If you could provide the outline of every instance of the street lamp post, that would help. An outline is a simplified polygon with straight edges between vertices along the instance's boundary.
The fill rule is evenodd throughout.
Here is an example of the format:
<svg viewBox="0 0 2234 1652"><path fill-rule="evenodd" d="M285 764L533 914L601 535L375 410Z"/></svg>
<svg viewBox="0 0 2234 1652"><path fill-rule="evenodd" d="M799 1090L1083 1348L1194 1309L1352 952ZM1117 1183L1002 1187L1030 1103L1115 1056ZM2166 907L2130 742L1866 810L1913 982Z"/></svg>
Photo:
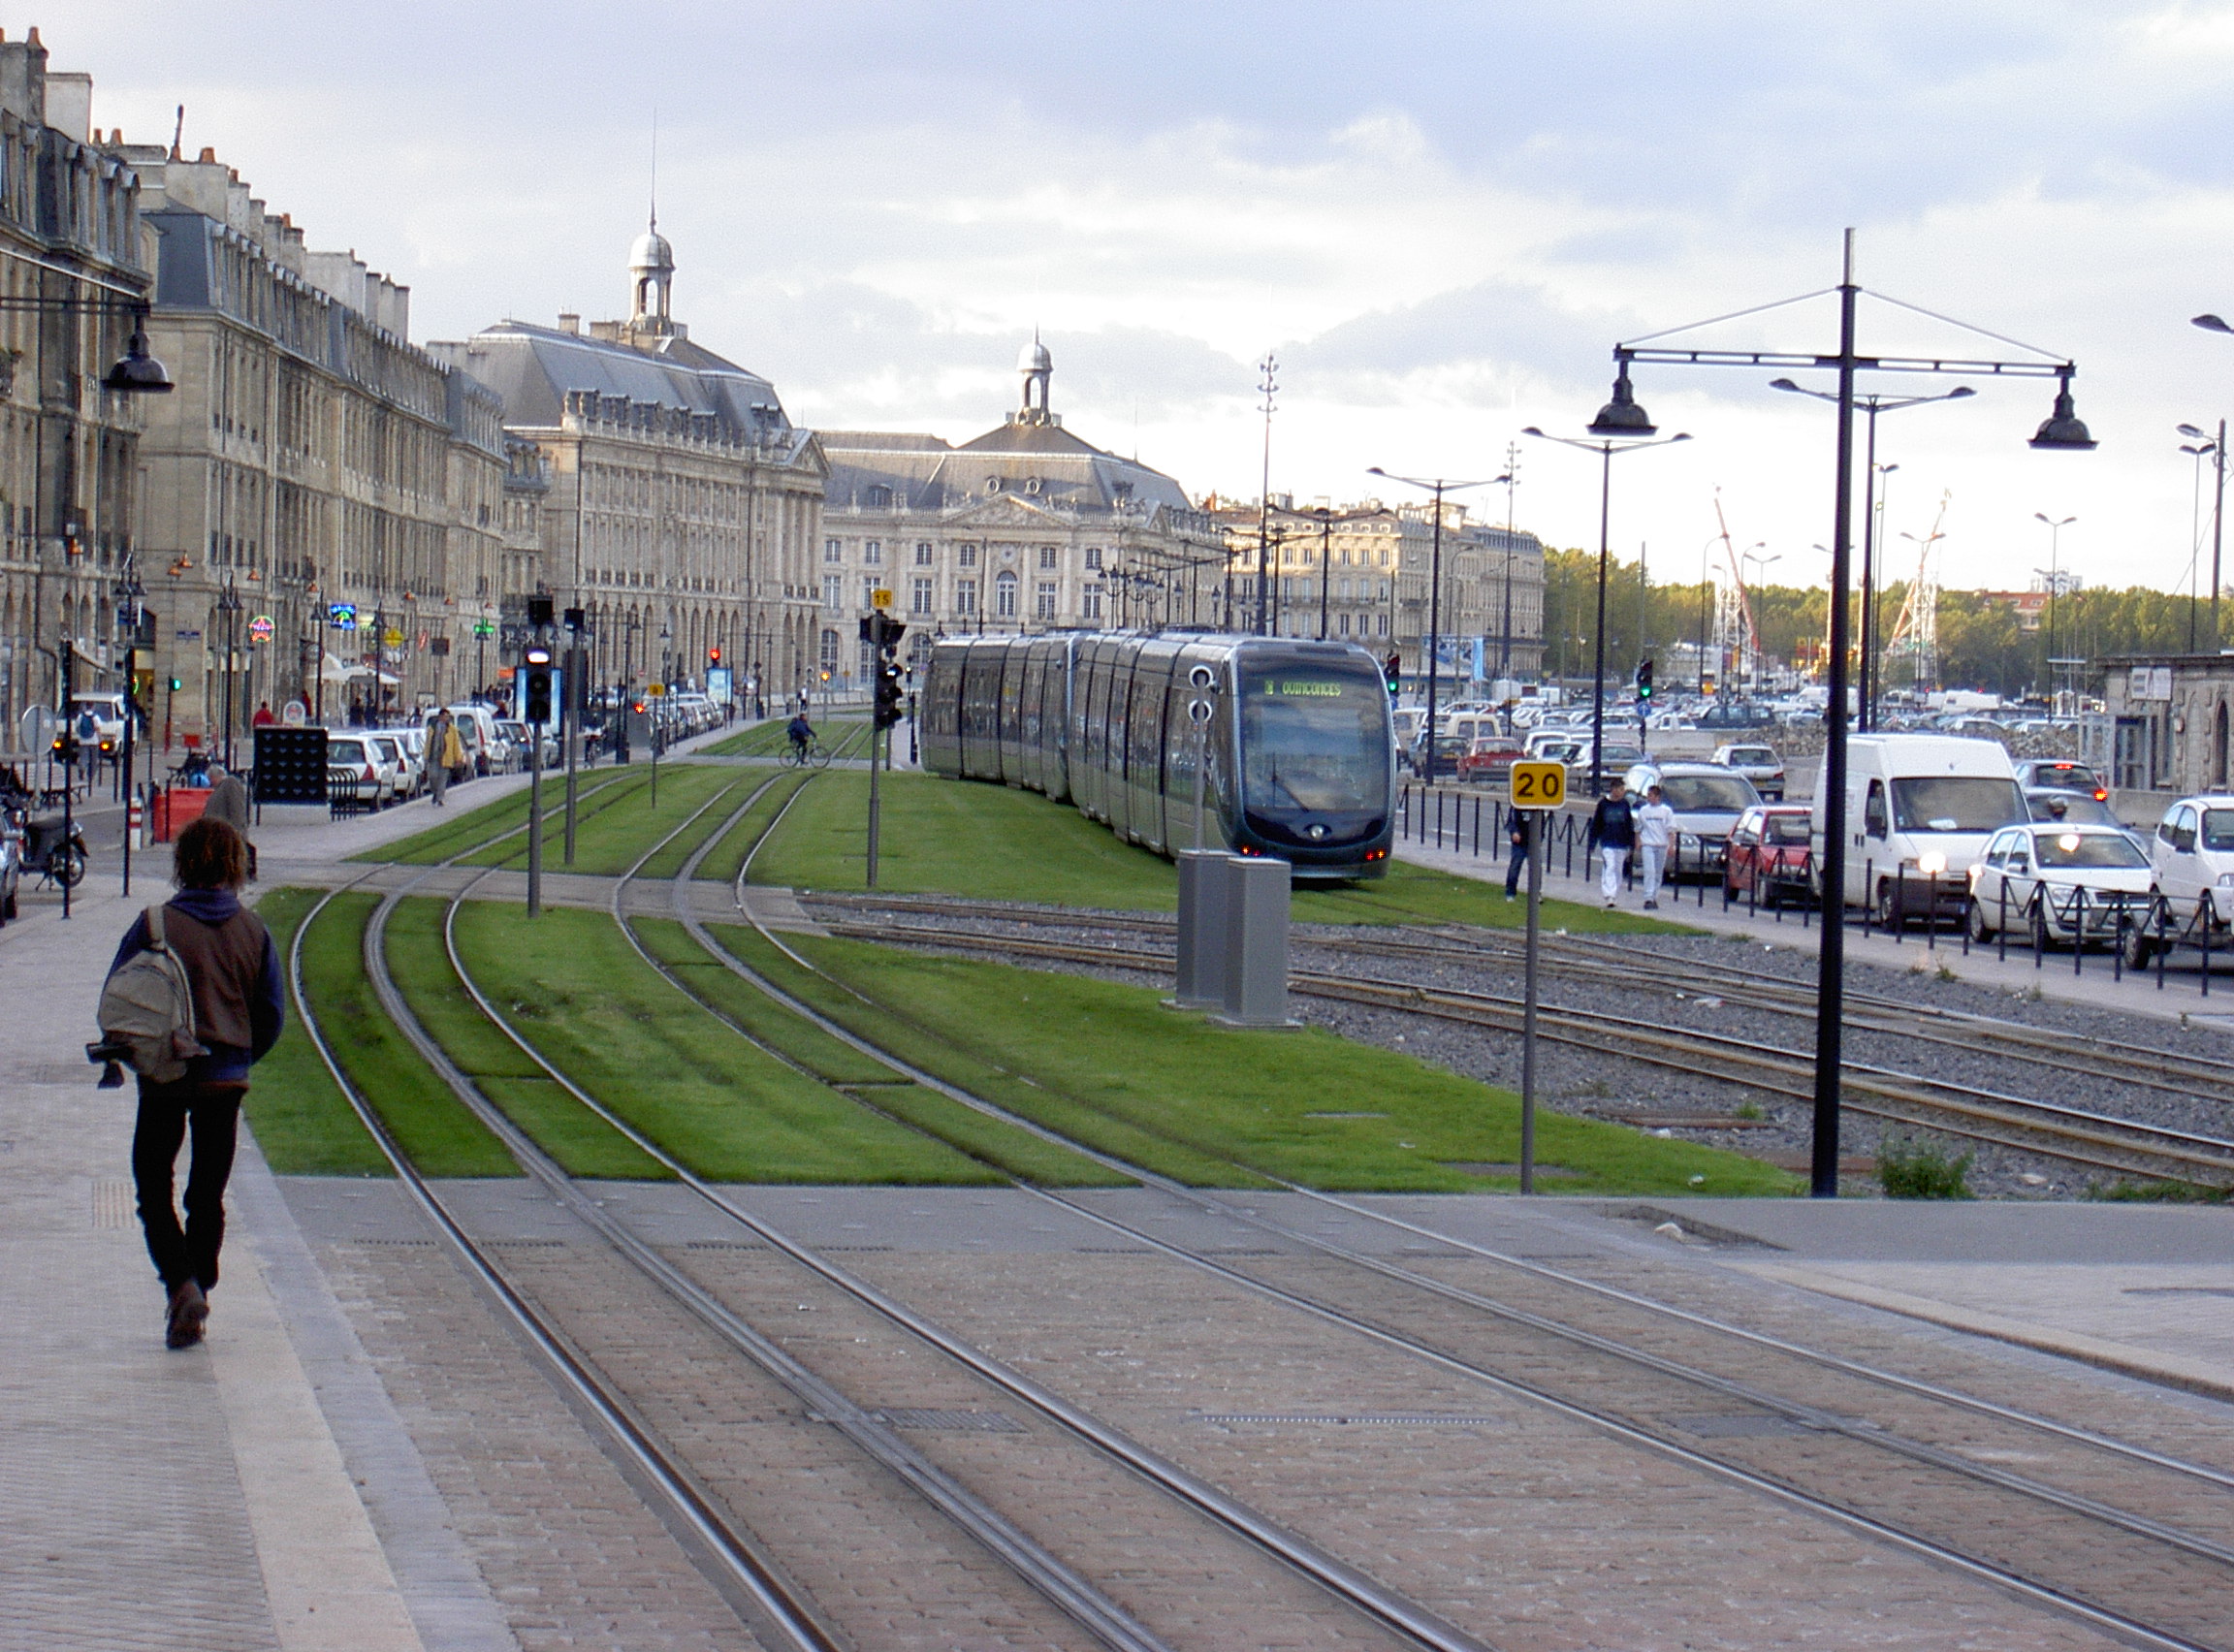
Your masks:
<svg viewBox="0 0 2234 1652"><path fill-rule="evenodd" d="M2210 608L2214 649L2220 646L2218 612L2221 579L2222 522L2223 510L2215 510ZM2218 497L2222 508L2225 477L2226 422L2221 420L2218 426L2217 468ZM2192 318L2192 325L2207 331L2223 334L2234 334L2234 328L2216 314L2204 314ZM2188 427L2181 427L2182 433L2200 436L2201 432Z"/></svg>
<svg viewBox="0 0 2234 1652"><path fill-rule="evenodd" d="M223 673L225 703L222 723L225 770L230 774L235 770L234 735L233 730L238 618L242 608L233 580L229 575L217 604L218 612L224 616L225 656Z"/></svg>
<svg viewBox="0 0 2234 1652"><path fill-rule="evenodd" d="M1607 591L1610 563L1611 461L1616 455L1691 440L1687 431L1656 439L1656 429L1635 400L1625 363L1617 375L1610 401L1603 406L1587 429L1598 439L1589 441L1551 435L1531 425L1522 433L1602 456L1600 550L1598 558L1593 680L1591 795L1602 795Z"/></svg>
<svg viewBox="0 0 2234 1652"><path fill-rule="evenodd" d="M2077 521L2076 516L2055 519L2036 511L2035 520L2049 525L2051 532L2051 561L2046 573L2048 600L2045 633L2045 675L2047 680L2049 703L2053 711L2056 693L2055 671L2056 657L2055 647L2057 605L2060 584L2059 561L2059 533L2061 527Z"/></svg>
<svg viewBox="0 0 2234 1652"><path fill-rule="evenodd" d="M2191 425L2183 424L2177 428L2179 433L2189 437L2191 445L2184 445L2181 451L2200 457L2207 455L2212 458L2215 474L2211 611L2214 648L2220 646L2218 613L2220 578L2223 512L2225 489L2227 422L2220 419L2215 438L2207 437L2206 432ZM2196 647L2191 578L2191 603L2189 651L2193 652Z"/></svg>
<svg viewBox="0 0 2234 1652"><path fill-rule="evenodd" d="M1847 847L1847 712L1852 492L1857 374L1866 371L2056 378L2057 393L2052 413L2038 428L2028 445L2042 451L2090 450L2096 445L2076 412L2071 388L2077 364L2039 352L2027 362L1965 361L1941 358L1863 356L1857 341L1857 305L1861 291L1854 277L1854 234L1850 228L1844 238L1837 351L1807 353L1652 347L1650 338L1665 338L1681 328L1615 347L1618 399L1632 363L1747 367L1835 368L1837 374L1835 496L1824 775L1822 885L1825 903L1819 960L1811 1191L1819 1198L1837 1193L1842 1038L1845 869Z"/></svg>
<svg viewBox="0 0 2234 1652"><path fill-rule="evenodd" d="M1488 485L1488 481L1459 481L1441 478L1426 479L1396 475L1377 466L1369 468L1368 474L1430 492L1433 512L1428 631L1427 636L1428 692L1424 726L1426 778L1431 786L1435 773L1435 734L1439 680L1440 571L1444 495L1449 492ZM1393 574L1401 574L1401 536L1399 532L1397 561Z"/></svg>

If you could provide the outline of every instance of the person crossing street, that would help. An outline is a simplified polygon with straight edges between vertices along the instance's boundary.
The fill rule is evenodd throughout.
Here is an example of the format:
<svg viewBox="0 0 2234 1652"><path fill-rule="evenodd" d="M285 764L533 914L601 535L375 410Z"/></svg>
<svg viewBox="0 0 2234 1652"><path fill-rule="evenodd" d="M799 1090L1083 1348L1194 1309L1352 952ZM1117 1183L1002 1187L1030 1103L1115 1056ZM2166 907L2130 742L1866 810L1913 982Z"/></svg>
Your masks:
<svg viewBox="0 0 2234 1652"><path fill-rule="evenodd" d="M1648 786L1645 802L1635 810L1639 852L1643 874L1644 910L1655 910L1669 850L1675 840L1676 810L1665 801L1662 787L1656 783Z"/></svg>
<svg viewBox="0 0 2234 1652"><path fill-rule="evenodd" d="M1601 889L1607 909L1617 905L1630 855L1637 841L1636 808L1627 796L1624 778L1614 778L1610 781L1607 794L1599 800L1588 826L1586 847L1601 859Z"/></svg>

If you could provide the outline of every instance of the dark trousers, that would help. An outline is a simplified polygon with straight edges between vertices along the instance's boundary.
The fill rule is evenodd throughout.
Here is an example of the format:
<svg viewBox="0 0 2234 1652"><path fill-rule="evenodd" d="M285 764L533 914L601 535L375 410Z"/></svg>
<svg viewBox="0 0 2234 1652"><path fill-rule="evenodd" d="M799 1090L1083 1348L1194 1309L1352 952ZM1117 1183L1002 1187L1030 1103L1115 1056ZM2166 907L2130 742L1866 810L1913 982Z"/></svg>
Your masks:
<svg viewBox="0 0 2234 1652"><path fill-rule="evenodd" d="M205 1084L189 1081L157 1086L143 1079L133 1147L133 1162L139 1211L150 1258L168 1290L192 1278L206 1290L217 1284L224 1228L223 1197L233 1163L243 1084ZM184 1196L185 1223L182 1231L173 1197L176 1160L190 1126L192 1136L191 1166Z"/></svg>
<svg viewBox="0 0 2234 1652"><path fill-rule="evenodd" d="M1508 869L1505 883L1505 892L1508 897L1515 896L1517 892L1520 879L1527 864L1528 854L1525 840L1511 845Z"/></svg>

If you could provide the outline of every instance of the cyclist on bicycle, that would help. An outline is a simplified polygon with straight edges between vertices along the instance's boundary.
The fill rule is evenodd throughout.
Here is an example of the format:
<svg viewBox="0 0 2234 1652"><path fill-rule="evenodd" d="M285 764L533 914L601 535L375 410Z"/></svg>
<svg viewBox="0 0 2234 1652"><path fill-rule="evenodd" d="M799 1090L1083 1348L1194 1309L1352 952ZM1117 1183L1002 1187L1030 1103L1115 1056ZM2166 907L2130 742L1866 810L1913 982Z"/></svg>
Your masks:
<svg viewBox="0 0 2234 1652"><path fill-rule="evenodd" d="M814 738L814 730L803 710L791 718L786 730L794 755L804 758Z"/></svg>

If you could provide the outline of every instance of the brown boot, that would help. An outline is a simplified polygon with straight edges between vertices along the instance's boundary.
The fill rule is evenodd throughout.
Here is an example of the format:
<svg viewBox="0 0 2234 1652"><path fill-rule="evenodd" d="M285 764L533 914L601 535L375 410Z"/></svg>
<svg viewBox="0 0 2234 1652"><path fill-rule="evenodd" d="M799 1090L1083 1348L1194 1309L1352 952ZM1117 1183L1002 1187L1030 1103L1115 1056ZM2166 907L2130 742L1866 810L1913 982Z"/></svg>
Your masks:
<svg viewBox="0 0 2234 1652"><path fill-rule="evenodd" d="M167 1321L166 1345L175 1350L187 1348L202 1342L208 1312L207 1298L198 1282L190 1279L179 1284L171 1293Z"/></svg>

